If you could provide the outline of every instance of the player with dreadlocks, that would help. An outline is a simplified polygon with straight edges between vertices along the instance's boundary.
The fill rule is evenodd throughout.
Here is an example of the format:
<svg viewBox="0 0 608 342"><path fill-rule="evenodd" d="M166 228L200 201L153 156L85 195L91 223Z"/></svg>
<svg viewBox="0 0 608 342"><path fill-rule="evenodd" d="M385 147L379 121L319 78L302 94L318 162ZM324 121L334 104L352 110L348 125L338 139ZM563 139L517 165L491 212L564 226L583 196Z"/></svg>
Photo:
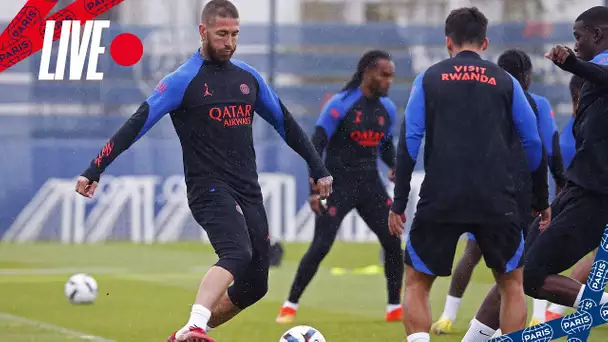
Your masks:
<svg viewBox="0 0 608 342"><path fill-rule="evenodd" d="M565 181L559 142L559 133L550 103L546 98L528 91L531 83L532 67L531 59L524 51L517 49L511 49L504 52L498 59L498 65L508 72L519 81L536 115L539 131L548 159L548 164L556 184L558 191L564 186ZM439 320L432 325L432 332L438 334L450 332L452 325L456 318L461 299L471 278L474 269L482 257L481 252L473 234L469 233L465 251L454 271L445 304L444 311ZM523 214L521 220L522 229L526 232L533 220L530 201L532 197L531 180L523 164L519 176L516 180L521 211L528 214ZM546 301L535 300L533 318L529 325L536 324L544 320ZM516 159L523 162L525 157L522 151ZM519 149L519 146L514 146L514 150Z"/></svg>
<svg viewBox="0 0 608 342"><path fill-rule="evenodd" d="M363 55L358 64L356 73L341 91L332 97L324 107L316 125L316 129L312 139L314 145L320 156L327 147L325 162L328 169L335 176L334 191L325 204L321 202L316 189L312 188L309 203L316 216L314 238L307 252L301 261L287 301L283 305L277 318L277 323L289 323L294 320L301 295L316 273L320 263L329 252L344 218L352 209L356 209L359 214L378 238L385 253L385 270L388 292L387 321L401 321L402 311L400 304L400 286L404 270L402 259L401 239L390 234L387 228L388 223L387 219L391 200L379 176L377 163L378 153L389 169L389 179L393 181L395 162L395 148L393 144L392 133L396 118L396 106L387 96L392 81L395 67L388 52L373 50Z"/></svg>

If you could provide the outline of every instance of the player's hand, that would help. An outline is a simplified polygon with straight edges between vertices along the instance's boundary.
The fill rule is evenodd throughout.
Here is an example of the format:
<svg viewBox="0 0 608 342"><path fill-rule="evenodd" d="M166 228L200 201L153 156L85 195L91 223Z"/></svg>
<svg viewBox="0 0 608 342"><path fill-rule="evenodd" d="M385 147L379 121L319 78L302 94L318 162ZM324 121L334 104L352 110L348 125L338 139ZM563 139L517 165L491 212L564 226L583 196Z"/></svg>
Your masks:
<svg viewBox="0 0 608 342"><path fill-rule="evenodd" d="M333 178L332 176L329 176L321 178L315 183L314 184L314 180L310 177L310 182L312 186L314 192L319 194L321 200L327 199L329 196L333 191L332 184L333 186Z"/></svg>
<svg viewBox="0 0 608 342"><path fill-rule="evenodd" d="M323 213L326 209L326 207L322 202L319 194L311 194L309 198L309 204L311 208L311 209L315 214L319 214Z"/></svg>
<svg viewBox="0 0 608 342"><path fill-rule="evenodd" d="M92 182L87 178L83 176L79 176L76 183L75 191L81 195L88 198L93 198L94 194L95 191L98 185L98 182L94 181Z"/></svg>
<svg viewBox="0 0 608 342"><path fill-rule="evenodd" d="M570 50L570 49L562 45L556 45L549 52L545 54L545 57L550 60L557 64L564 64L569 56L574 53Z"/></svg>
<svg viewBox="0 0 608 342"><path fill-rule="evenodd" d="M539 227L539 231L544 232L546 228L547 228L551 221L551 209L549 206L548 208L544 210L539 213L535 212L535 216L540 216Z"/></svg>
<svg viewBox="0 0 608 342"><path fill-rule="evenodd" d="M390 168L387 174L389 181L394 183L396 178L395 168Z"/></svg>
<svg viewBox="0 0 608 342"><path fill-rule="evenodd" d="M403 214L399 215L391 210L389 212L389 230L392 235L399 237L401 237L404 231L404 224L406 220L405 215L406 214Z"/></svg>

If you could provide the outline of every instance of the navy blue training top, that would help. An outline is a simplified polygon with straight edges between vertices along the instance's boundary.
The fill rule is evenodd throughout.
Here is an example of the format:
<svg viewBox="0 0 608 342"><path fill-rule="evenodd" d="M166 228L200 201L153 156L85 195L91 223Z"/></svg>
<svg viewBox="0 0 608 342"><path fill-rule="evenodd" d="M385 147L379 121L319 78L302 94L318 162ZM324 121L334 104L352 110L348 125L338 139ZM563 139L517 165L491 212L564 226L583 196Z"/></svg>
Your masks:
<svg viewBox="0 0 608 342"><path fill-rule="evenodd" d="M317 152L322 155L323 151L327 145L325 163L330 173L335 176L347 176L357 173L371 171L377 172L378 150L382 159L390 169L395 167L395 151L392 132L396 118L396 106L388 97L368 98L362 95L360 88L336 93L325 105L317 122L315 131L312 140Z"/></svg>
<svg viewBox="0 0 608 342"><path fill-rule="evenodd" d="M567 179L580 187L596 193L608 194L608 49L596 56L589 62L577 58L572 50L564 64L555 64L560 68L584 79L580 92L576 115L574 119L572 131L575 141L575 152L565 174Z"/></svg>
<svg viewBox="0 0 608 342"><path fill-rule="evenodd" d="M329 175L320 157L309 139L273 91L256 70L242 61L234 60L220 63L202 59L199 50L173 72L162 79L152 94L108 142L83 175L93 181L99 180L101 174L116 157L139 139L168 112L182 146L185 177L188 188L188 196L191 201L198 197L198 191L208 186L220 187L226 186L242 195L261 196L256 167L255 151L253 146L252 127L254 112L271 124L287 144L306 160L315 180Z"/></svg>
<svg viewBox="0 0 608 342"><path fill-rule="evenodd" d="M405 122L399 138L395 192L392 211L398 214L404 213L409 194L411 177L422 141L425 136L425 150L424 157L425 177L421 187L416 217L454 222L478 222L511 217L518 212L514 179L517 174L517 166L512 163L513 155L512 148L517 131L525 152L528 170L533 171L533 188L545 197L542 206L548 206L548 193L546 181L546 170L542 170L543 152L535 115L519 82L494 63L484 60L475 52L465 51L453 57L437 63L416 77L405 112Z"/></svg>

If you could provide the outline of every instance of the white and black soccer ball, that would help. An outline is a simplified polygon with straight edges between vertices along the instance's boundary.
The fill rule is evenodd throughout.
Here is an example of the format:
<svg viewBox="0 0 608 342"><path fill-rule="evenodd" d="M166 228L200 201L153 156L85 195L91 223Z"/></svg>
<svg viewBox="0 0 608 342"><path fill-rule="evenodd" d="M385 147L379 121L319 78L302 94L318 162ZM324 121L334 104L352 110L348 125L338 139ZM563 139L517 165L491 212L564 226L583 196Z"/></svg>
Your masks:
<svg viewBox="0 0 608 342"><path fill-rule="evenodd" d="M296 326L290 329L285 333L284 333L279 342L326 342L324 336L316 329L311 326Z"/></svg>
<svg viewBox="0 0 608 342"><path fill-rule="evenodd" d="M98 285L95 279L88 275L83 273L79 273L71 276L68 280L65 285L64 290L65 295L72 304L89 304L95 301L97 297L98 293Z"/></svg>

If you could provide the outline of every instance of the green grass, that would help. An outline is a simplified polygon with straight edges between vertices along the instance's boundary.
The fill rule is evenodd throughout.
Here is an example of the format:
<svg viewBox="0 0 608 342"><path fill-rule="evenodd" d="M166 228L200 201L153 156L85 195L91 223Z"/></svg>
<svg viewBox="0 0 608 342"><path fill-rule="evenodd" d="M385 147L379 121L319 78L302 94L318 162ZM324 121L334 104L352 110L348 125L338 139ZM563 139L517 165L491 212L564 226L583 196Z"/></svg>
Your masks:
<svg viewBox="0 0 608 342"><path fill-rule="evenodd" d="M165 341L166 337L186 322L199 280L209 266L215 262L215 255L208 245L192 243L140 246L124 243L114 243L98 245L64 245L39 243L28 245L0 245L0 341L25 342L42 342L95 340L92 336L123 342L136 342ZM385 284L383 274L367 275L347 274L335 277L329 272L332 267L354 268L378 264L379 245L337 243L302 298L299 315L295 324L307 324L318 328L330 342L353 341L404 341L404 331L401 324L388 324L383 321L386 298ZM283 265L271 271L270 291L263 300L212 333L219 342L236 341L275 342L290 327L275 325L274 320L279 307L286 297L298 261L307 248L306 244L285 245L286 253ZM493 282L491 275L483 264L477 268L462 303L454 333L448 336L433 337L433 341L461 341L468 324ZM100 289L99 297L93 305L79 306L69 304L63 294L63 286L70 274L87 271L97 279ZM449 279L443 278L436 281L432 294L433 318L441 314ZM608 339L608 328L595 328L588 341L604 341Z"/></svg>

